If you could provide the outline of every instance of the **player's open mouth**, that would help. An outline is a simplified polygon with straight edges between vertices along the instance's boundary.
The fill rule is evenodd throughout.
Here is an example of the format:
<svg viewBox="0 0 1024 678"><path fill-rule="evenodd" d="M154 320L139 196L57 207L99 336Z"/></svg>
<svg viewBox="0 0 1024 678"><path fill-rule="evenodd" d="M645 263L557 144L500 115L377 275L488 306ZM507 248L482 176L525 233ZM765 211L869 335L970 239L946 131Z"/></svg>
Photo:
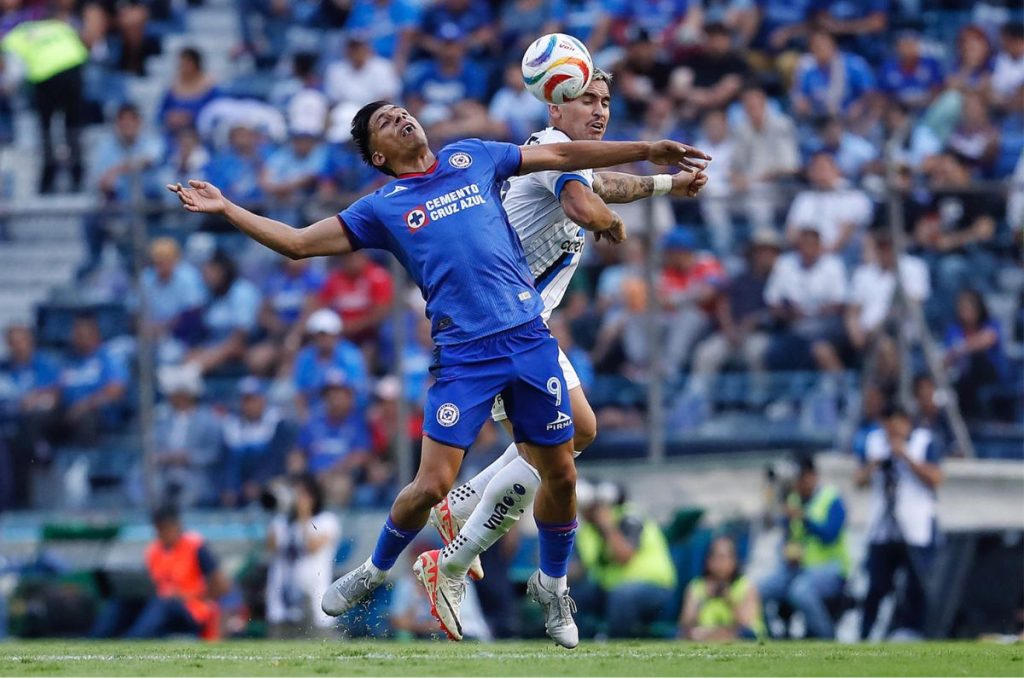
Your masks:
<svg viewBox="0 0 1024 678"><path fill-rule="evenodd" d="M402 129L401 133L403 137L407 136L415 131L415 126L411 123L407 123Z"/></svg>
<svg viewBox="0 0 1024 678"><path fill-rule="evenodd" d="M590 124L590 128L596 132L603 132L605 128L604 123L600 122L594 122Z"/></svg>

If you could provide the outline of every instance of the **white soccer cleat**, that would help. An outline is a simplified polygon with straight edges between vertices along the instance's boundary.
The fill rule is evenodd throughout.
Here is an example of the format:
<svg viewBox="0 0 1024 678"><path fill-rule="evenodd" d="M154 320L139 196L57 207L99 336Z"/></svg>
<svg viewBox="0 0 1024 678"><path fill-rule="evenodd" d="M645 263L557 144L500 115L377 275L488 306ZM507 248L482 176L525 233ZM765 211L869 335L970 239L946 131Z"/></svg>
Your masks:
<svg viewBox="0 0 1024 678"><path fill-rule="evenodd" d="M429 520L438 532L444 544L447 545L454 541L461 530L465 521L458 520L451 510L448 498L447 497L430 509ZM484 578L484 571L479 556L475 556L469 568L469 576L478 582Z"/></svg>
<svg viewBox="0 0 1024 678"><path fill-rule="evenodd" d="M559 645L568 649L574 649L579 643L579 632L572 615L577 611L576 604L570 596L568 588L561 594L546 589L540 582L540 572L536 571L528 580L527 589L527 594L545 610L545 626L547 634Z"/></svg>
<svg viewBox="0 0 1024 678"><path fill-rule="evenodd" d="M386 580L387 572L375 568L367 561L333 582L323 594L321 602L321 608L324 613L331 616L339 616L367 597L371 592Z"/></svg>
<svg viewBox="0 0 1024 678"><path fill-rule="evenodd" d="M463 634L460 618L460 608L466 592L466 583L464 578L455 579L447 576L440 570L439 563L440 550L432 550L421 554L417 559L413 568L416 577L426 590L431 604L431 613L440 624L441 628L451 640L458 641L462 640Z"/></svg>

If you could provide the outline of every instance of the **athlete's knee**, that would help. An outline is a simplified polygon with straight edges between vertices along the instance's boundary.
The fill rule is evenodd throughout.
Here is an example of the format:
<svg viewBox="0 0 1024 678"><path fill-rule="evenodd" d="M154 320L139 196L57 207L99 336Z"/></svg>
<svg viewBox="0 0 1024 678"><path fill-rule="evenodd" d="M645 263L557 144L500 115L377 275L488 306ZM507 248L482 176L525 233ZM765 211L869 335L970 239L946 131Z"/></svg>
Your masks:
<svg viewBox="0 0 1024 678"><path fill-rule="evenodd" d="M547 459L538 471L544 484L548 485L549 489L560 493L574 491L576 486L577 474L576 467L570 450L566 450L567 453L559 454L554 458Z"/></svg>
<svg viewBox="0 0 1024 678"><path fill-rule="evenodd" d="M429 508L442 501L450 490L453 482L449 479L439 474L417 475L410 485L416 504L424 508Z"/></svg>

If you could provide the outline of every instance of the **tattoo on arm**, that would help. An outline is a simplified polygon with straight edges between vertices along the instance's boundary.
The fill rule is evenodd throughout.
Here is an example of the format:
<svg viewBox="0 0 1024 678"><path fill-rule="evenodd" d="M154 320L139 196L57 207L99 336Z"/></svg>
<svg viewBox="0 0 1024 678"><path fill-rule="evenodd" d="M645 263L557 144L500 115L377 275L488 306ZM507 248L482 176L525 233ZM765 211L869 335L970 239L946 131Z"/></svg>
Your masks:
<svg viewBox="0 0 1024 678"><path fill-rule="evenodd" d="M593 191L607 203L627 203L649 197L653 194L654 182L652 176L637 176L616 172L600 172L595 177Z"/></svg>

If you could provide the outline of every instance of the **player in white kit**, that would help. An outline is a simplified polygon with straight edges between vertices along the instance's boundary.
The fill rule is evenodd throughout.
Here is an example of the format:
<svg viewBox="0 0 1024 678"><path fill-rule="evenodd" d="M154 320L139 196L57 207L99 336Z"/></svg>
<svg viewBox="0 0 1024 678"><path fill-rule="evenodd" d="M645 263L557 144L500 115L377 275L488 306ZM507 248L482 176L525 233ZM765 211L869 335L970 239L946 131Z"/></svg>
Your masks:
<svg viewBox="0 0 1024 678"><path fill-rule="evenodd" d="M572 172L541 172L511 178L503 196L503 206L522 243L538 291L544 302L543 318L547 321L562 299L581 258L585 243L585 229L619 244L626 236L623 222L605 203L623 203L660 195L695 197L708 179L701 171L641 177L615 172L584 170ZM477 555L507 533L525 510L540 480L536 471L522 458L513 442L497 460L467 482L455 488L431 511L431 521L447 545L438 564L451 576L469 574L478 580L484 575ZM579 98L560 106L549 106L550 126L531 135L526 145L602 139L608 123L610 99L610 75L597 68L589 88ZM558 358L563 369L575 425L574 445L578 455L596 437L596 418L582 390L580 380L563 351ZM507 420L500 395L491 410L495 421ZM532 597L549 595L547 591L539 590L540 584L531 580L527 586ZM561 388L555 379L549 388Z"/></svg>

